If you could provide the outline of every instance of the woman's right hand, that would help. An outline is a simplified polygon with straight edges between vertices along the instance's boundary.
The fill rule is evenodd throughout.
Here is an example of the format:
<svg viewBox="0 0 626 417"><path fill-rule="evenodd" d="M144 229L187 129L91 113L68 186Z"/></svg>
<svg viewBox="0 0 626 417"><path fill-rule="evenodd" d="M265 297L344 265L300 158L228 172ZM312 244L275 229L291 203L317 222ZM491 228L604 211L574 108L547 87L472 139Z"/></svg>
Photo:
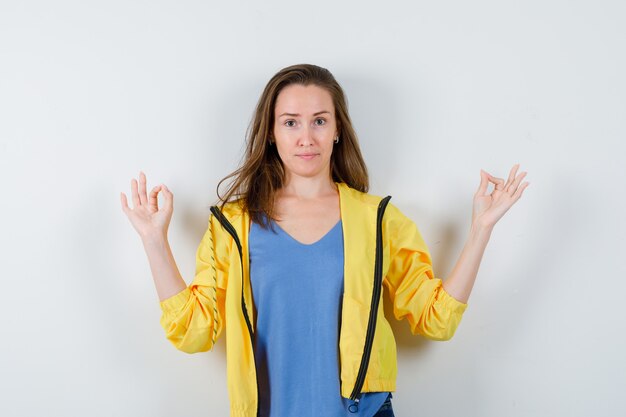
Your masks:
<svg viewBox="0 0 626 417"><path fill-rule="evenodd" d="M151 191L149 197L146 195L146 175L140 170L139 183L139 191L136 179L131 179L131 188L134 207L132 210L128 205L126 196L122 191L121 196L122 209L129 219L131 223L142 239L154 237L167 237L167 233L173 210L173 195L164 184L155 186ZM158 207L158 192L162 190L165 202L161 208Z"/></svg>

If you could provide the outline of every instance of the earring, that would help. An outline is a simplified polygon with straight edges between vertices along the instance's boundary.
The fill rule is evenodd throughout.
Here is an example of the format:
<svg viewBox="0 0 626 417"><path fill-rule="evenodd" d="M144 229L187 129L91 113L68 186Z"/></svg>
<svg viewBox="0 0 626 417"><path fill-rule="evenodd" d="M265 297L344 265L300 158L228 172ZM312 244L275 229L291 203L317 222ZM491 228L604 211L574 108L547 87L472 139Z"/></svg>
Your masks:
<svg viewBox="0 0 626 417"><path fill-rule="evenodd" d="M334 142L337 143L338 143L339 139L339 136L336 136Z"/></svg>

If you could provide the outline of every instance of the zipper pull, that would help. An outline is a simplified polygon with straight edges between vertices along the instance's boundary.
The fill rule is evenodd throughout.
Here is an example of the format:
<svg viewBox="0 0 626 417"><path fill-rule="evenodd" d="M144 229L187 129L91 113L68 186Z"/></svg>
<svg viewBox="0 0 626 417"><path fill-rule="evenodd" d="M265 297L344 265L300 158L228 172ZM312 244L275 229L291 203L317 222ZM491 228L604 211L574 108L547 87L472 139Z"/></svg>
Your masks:
<svg viewBox="0 0 626 417"><path fill-rule="evenodd" d="M356 398L353 403L348 408L348 409L350 412L351 413L357 413L359 408L359 403L360 399L358 398Z"/></svg>

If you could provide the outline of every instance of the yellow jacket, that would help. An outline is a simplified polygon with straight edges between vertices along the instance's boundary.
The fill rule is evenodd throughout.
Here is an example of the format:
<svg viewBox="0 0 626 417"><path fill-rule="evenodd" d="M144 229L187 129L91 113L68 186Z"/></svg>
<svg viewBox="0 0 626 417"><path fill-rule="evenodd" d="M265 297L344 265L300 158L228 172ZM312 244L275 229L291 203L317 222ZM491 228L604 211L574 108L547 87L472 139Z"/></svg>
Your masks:
<svg viewBox="0 0 626 417"><path fill-rule="evenodd" d="M441 279L434 277L429 251L416 225L389 201L390 196L383 198L356 190L341 182L337 182L344 238L344 290L339 344L340 360L341 396L358 401L361 392L395 391L397 370L396 346L391 327L384 315L382 284L387 286L396 319L407 318L412 332L433 340L448 340L454 335L467 305L455 299L444 290ZM222 211L212 206L207 230L198 248L196 274L193 281L185 290L160 302L162 314L160 322L169 340L179 350L190 353L210 351L225 327L227 342L227 383L230 401L230 417L257 417L258 391L253 347L255 312L249 275L248 238L250 218L237 202L228 202Z"/></svg>

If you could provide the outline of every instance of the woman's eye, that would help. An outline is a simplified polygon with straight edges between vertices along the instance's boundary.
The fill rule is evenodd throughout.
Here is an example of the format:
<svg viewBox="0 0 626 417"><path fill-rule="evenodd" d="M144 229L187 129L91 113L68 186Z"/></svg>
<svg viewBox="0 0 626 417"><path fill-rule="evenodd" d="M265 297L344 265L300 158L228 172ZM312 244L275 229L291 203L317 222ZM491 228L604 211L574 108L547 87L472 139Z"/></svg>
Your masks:
<svg viewBox="0 0 626 417"><path fill-rule="evenodd" d="M318 122L320 121L323 123L318 123L318 125L324 125L326 121L325 120L320 118L320 119L315 120Z"/></svg>
<svg viewBox="0 0 626 417"><path fill-rule="evenodd" d="M289 120L284 123L287 124L288 127L293 127L293 125L288 124L291 123L296 123L292 120Z"/></svg>

